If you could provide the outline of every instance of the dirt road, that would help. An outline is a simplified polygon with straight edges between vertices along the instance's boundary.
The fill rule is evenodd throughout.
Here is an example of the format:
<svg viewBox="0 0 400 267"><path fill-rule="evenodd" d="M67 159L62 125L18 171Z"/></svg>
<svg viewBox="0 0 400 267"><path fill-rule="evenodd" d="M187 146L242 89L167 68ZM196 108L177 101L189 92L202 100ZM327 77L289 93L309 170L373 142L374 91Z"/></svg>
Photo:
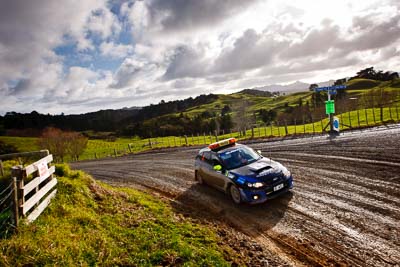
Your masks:
<svg viewBox="0 0 400 267"><path fill-rule="evenodd" d="M345 134L333 139L326 137L305 138L268 142L262 141L251 144L253 148L262 150L264 156L269 157L282 163L292 172L295 180L295 187L291 193L258 206L234 205L229 197L209 187L195 184L193 174L193 164L198 148L175 149L111 159L74 163L72 167L86 171L98 179L114 185L127 186L148 190L170 199L178 211L197 219L208 218L221 225L248 237L254 244L245 243L236 246L236 251L258 259L257 264L304 266L314 265L333 266L343 265L364 266L399 266L400 262L400 128L398 124L391 129L382 128Z"/></svg>

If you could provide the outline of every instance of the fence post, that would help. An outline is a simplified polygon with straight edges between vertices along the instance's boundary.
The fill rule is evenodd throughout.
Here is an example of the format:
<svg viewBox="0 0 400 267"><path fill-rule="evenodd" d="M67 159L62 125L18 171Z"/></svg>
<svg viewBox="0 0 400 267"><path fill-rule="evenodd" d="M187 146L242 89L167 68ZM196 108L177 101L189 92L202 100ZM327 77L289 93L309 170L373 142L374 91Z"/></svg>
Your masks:
<svg viewBox="0 0 400 267"><path fill-rule="evenodd" d="M391 121L393 121L391 108L389 105L388 109L389 107L389 112Z"/></svg>
<svg viewBox="0 0 400 267"><path fill-rule="evenodd" d="M254 127L252 127L251 130L251 138L254 139Z"/></svg>
<svg viewBox="0 0 400 267"><path fill-rule="evenodd" d="M204 144L207 144L205 131L203 134L204 140Z"/></svg>
<svg viewBox="0 0 400 267"><path fill-rule="evenodd" d="M179 136L179 145L182 146L182 139L181 138L183 137Z"/></svg>
<svg viewBox="0 0 400 267"><path fill-rule="evenodd" d="M17 216L17 222L19 219L19 215L22 214L22 207L24 203L24 199L22 190L24 186L24 181L23 170L22 166L13 166L11 170L11 176L15 178L16 187L14 200L16 204L16 206L14 212Z"/></svg>
<svg viewBox="0 0 400 267"><path fill-rule="evenodd" d="M315 127L313 118L311 116L312 125L313 131L313 135L315 135Z"/></svg>
<svg viewBox="0 0 400 267"><path fill-rule="evenodd" d="M372 106L373 116L374 125L376 125L375 112L375 108L373 107Z"/></svg>
<svg viewBox="0 0 400 267"><path fill-rule="evenodd" d="M96 160L97 158L97 153L95 151L94 156Z"/></svg>
<svg viewBox="0 0 400 267"><path fill-rule="evenodd" d="M295 135L297 135L297 122L295 118L294 121L294 125L295 129L294 127L295 131Z"/></svg>
<svg viewBox="0 0 400 267"><path fill-rule="evenodd" d="M303 130L304 134L306 133L306 129L304 117L303 115L302 119L304 131Z"/></svg>
<svg viewBox="0 0 400 267"><path fill-rule="evenodd" d="M2 160L0 160L0 171L2 178L4 175L4 169L2 168L4 168Z"/></svg>
<svg viewBox="0 0 400 267"><path fill-rule="evenodd" d="M152 146L151 139L150 137L148 140L150 148L154 148Z"/></svg>
<svg viewBox="0 0 400 267"><path fill-rule="evenodd" d="M19 223L19 218L18 201L18 193L17 182L17 178L15 177L12 178L13 188L12 186L13 194L13 214L14 224L16 228L18 227Z"/></svg>
<svg viewBox="0 0 400 267"><path fill-rule="evenodd" d="M364 111L365 114L366 120L366 124L368 127L368 118L367 109L364 109L365 113Z"/></svg>
<svg viewBox="0 0 400 267"><path fill-rule="evenodd" d="M399 120L398 107L396 104L396 114L397 122Z"/></svg>
<svg viewBox="0 0 400 267"><path fill-rule="evenodd" d="M281 136L279 123L280 122L276 121L276 124L278 128L278 136L280 137Z"/></svg>
<svg viewBox="0 0 400 267"><path fill-rule="evenodd" d="M128 148L130 152L131 153L132 153L131 144L128 144Z"/></svg>
<svg viewBox="0 0 400 267"><path fill-rule="evenodd" d="M323 119L322 117L320 121L321 129L321 133L325 132L324 131L323 124Z"/></svg>
<svg viewBox="0 0 400 267"><path fill-rule="evenodd" d="M349 111L348 114L349 121L350 131L352 128L351 115L350 116L351 111Z"/></svg>
<svg viewBox="0 0 400 267"><path fill-rule="evenodd" d="M285 119L285 136L289 135L288 134L288 131L287 122Z"/></svg>
<svg viewBox="0 0 400 267"><path fill-rule="evenodd" d="M273 136L273 132L272 123L271 121L270 124L271 136Z"/></svg>
<svg viewBox="0 0 400 267"><path fill-rule="evenodd" d="M114 149L114 156L117 157L117 152L115 148Z"/></svg>
<svg viewBox="0 0 400 267"><path fill-rule="evenodd" d="M184 135L185 141L186 146L188 146L188 139L186 135Z"/></svg>

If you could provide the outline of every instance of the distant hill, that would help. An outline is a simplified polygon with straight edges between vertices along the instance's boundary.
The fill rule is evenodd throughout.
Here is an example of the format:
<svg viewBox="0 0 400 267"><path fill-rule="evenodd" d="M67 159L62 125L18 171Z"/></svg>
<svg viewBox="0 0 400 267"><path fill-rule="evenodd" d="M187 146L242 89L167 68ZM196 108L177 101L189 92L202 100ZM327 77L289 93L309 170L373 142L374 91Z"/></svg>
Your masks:
<svg viewBox="0 0 400 267"><path fill-rule="evenodd" d="M0 135L29 136L35 136L40 135L42 129L51 126L66 130L71 130L84 132L91 131L97 136L109 135L151 137L158 136L181 135L212 132L218 129L228 131L245 119L238 120L238 110L245 107L244 116L249 119L251 124L256 123L269 123L275 119L284 120L288 123L303 120L303 116L307 115L310 122L311 115L316 118L325 116L324 102L326 97L322 95L318 96L309 91L309 83L297 82L287 85L273 85L244 89L236 93L215 95L216 94L202 95L197 97L159 103L141 107L124 108L116 110L102 110L85 114L65 115L51 115L40 114L35 111L24 114L9 111L5 116L0 116ZM364 79L354 79L347 82L348 89L348 95L343 94L334 96L335 100L340 97L348 99L351 97L362 98L366 91L379 87L397 91L400 86L400 79L389 81L380 81ZM317 83L319 86L333 85L334 80ZM349 105L344 100L343 105Z"/></svg>
<svg viewBox="0 0 400 267"><path fill-rule="evenodd" d="M251 88L251 89L256 90L264 91L277 92L277 91L282 92L299 92L308 90L310 84L301 82L300 81L296 81L296 82L290 84L284 85L275 84L273 85L268 85L260 87Z"/></svg>

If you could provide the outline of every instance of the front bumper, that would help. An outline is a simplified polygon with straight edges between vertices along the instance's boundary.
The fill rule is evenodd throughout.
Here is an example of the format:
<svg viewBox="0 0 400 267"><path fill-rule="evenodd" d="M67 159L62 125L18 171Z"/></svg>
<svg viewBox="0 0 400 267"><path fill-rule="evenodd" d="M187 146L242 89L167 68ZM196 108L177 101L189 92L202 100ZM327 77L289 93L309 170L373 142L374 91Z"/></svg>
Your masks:
<svg viewBox="0 0 400 267"><path fill-rule="evenodd" d="M259 189L258 190L243 188L239 188L242 198L243 202L246 202L252 204L257 204L262 203L270 199L272 199L281 195L287 192L291 189L293 188L293 178L291 177L286 180L287 181L282 182L284 187L278 190L274 191L274 187L278 185L279 183L274 185L270 187Z"/></svg>

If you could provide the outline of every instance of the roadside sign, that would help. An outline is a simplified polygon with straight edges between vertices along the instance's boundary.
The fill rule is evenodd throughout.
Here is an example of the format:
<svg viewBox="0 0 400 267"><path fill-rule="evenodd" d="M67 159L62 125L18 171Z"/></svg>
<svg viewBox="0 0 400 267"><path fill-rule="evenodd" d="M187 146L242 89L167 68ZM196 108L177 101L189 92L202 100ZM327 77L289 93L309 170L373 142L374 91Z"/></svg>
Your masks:
<svg viewBox="0 0 400 267"><path fill-rule="evenodd" d="M346 87L346 85L338 85L334 86L322 87L315 88L315 92L328 91L333 91L343 89L347 88Z"/></svg>
<svg viewBox="0 0 400 267"><path fill-rule="evenodd" d="M339 132L339 118L337 117L333 117L333 125L332 123L333 127L333 131Z"/></svg>
<svg viewBox="0 0 400 267"><path fill-rule="evenodd" d="M42 161L37 165L39 176L39 177L44 178L49 176L50 175L47 163L48 162Z"/></svg>
<svg viewBox="0 0 400 267"><path fill-rule="evenodd" d="M325 101L326 113L326 114L330 115L328 114L333 114L335 113L335 109L334 100L327 100L329 101Z"/></svg>

